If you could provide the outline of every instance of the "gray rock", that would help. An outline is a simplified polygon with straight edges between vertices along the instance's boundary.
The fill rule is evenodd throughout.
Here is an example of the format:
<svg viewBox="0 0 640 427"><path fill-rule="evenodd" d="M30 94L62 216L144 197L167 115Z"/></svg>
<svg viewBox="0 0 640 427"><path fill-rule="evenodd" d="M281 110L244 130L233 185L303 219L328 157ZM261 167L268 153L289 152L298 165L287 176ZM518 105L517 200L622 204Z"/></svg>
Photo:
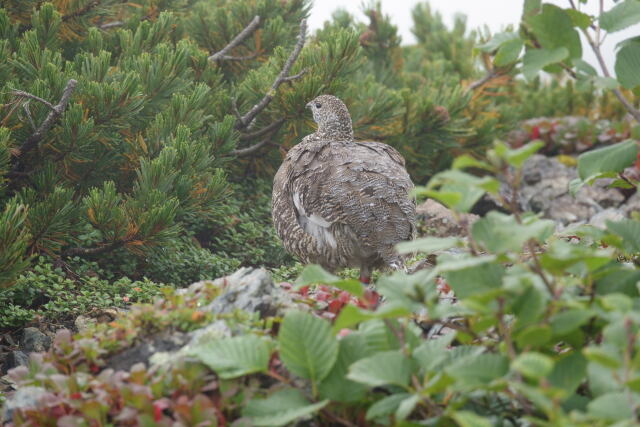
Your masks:
<svg viewBox="0 0 640 427"><path fill-rule="evenodd" d="M43 352L48 350L50 346L52 341L50 337L46 335L36 328L32 327L28 327L24 329L22 338L20 344L21 349L26 353L37 352Z"/></svg>
<svg viewBox="0 0 640 427"><path fill-rule="evenodd" d="M624 214L621 210L614 208L608 208L598 213L591 217L588 223L593 226L598 228L605 229L606 227L606 221L619 221L625 218Z"/></svg>
<svg viewBox="0 0 640 427"><path fill-rule="evenodd" d="M22 351L16 350L8 353L4 362L2 372L8 372L9 370L19 366L26 366L29 361L29 356Z"/></svg>
<svg viewBox="0 0 640 427"><path fill-rule="evenodd" d="M35 409L39 407L38 403L47 393L43 388L32 386L26 386L18 389L5 404L4 411L0 419L3 423L11 421L15 410L28 409Z"/></svg>
<svg viewBox="0 0 640 427"><path fill-rule="evenodd" d="M177 350L186 345L189 340L188 334L176 331L172 333L160 335L144 341L117 354L111 357L107 361L107 366L115 370L128 370L134 365L140 363L148 364L150 359L157 353L165 353Z"/></svg>
<svg viewBox="0 0 640 427"><path fill-rule="evenodd" d="M623 207L623 213L629 218L633 212L640 213L640 192L637 192L631 196L626 202Z"/></svg>
<svg viewBox="0 0 640 427"><path fill-rule="evenodd" d="M209 311L215 314L230 313L236 310L244 310L250 312L259 312L261 317L274 316L283 314L285 310L296 306L290 294L283 289L275 285L269 273L264 268L242 268L231 275L215 280L214 284L225 287L223 293L208 305L204 307L202 311ZM189 288L202 286L201 282L196 282Z"/></svg>
<svg viewBox="0 0 640 427"><path fill-rule="evenodd" d="M548 158L542 155L534 155L524 164L522 177L521 204L523 209L542 213L544 217L558 221L563 225L571 223L587 223L592 216L609 208L619 207L624 202L624 197L618 190L611 188L606 188L610 182L606 180L599 180L592 186L583 186L573 197L569 192L569 183L577 177L576 168L570 168L553 158Z"/></svg>
<svg viewBox="0 0 640 427"><path fill-rule="evenodd" d="M429 199L418 206L416 210L418 217L423 223L426 230L426 235L439 237L460 236L466 236L465 226L470 225L480 217L474 214L462 214L459 221L457 221L452 211L441 204L431 199Z"/></svg>

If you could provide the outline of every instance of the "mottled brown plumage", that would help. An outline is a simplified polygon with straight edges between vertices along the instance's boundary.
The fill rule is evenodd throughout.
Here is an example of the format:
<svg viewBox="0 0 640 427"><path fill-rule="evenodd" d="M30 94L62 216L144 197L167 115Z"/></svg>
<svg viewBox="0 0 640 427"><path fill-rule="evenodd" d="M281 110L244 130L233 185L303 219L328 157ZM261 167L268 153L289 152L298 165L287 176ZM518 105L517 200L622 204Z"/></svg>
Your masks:
<svg viewBox="0 0 640 427"><path fill-rule="evenodd" d="M393 248L398 242L412 239L415 233L415 203L409 193L413 185L404 167L404 158L393 148L380 142L354 141L350 115L344 103L334 96L321 95L308 104L319 129L289 151L274 179L272 215L276 229L286 249L306 263L316 263L331 271L346 267L360 268L362 281L367 281L374 268L402 268L403 261Z"/></svg>

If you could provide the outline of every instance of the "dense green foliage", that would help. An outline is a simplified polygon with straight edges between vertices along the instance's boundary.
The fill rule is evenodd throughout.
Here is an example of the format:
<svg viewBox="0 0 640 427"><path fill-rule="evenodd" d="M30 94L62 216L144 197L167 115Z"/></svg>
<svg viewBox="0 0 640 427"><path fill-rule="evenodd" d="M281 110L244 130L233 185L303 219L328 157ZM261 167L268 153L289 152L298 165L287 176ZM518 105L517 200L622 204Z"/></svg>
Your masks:
<svg viewBox="0 0 640 427"><path fill-rule="evenodd" d="M468 30L462 17L450 29L426 2L413 9L415 45L403 47L397 30L374 1L365 6L366 24L341 10L300 48L309 1L229 0L140 0L5 1L0 8L0 288L0 328L7 331L35 322L72 327L75 316L116 306L128 309L113 322L97 324L75 335L60 330L51 350L9 373L16 387L37 386L44 396L34 407L13 412L15 425L104 425L226 425L240 419L250 425L288 425L302 418L323 425L547 425L551 426L634 425L640 422L640 216L606 223L605 230L583 225L558 232L553 222L519 210L516 202L525 160L537 151L568 155L606 145L564 161L577 164L579 178L571 183L572 191L606 177L629 192L638 191L637 175L625 175L626 168L638 165L637 71L640 55L636 38L620 44L614 74L603 67L600 75L582 59L581 31L597 53L604 32L615 32L640 21L640 0L625 0L593 17L580 12L581 0L564 9L538 0L525 0L521 26L492 36ZM344 98L352 114L357 138L385 141L404 153L419 196L437 199L457 214L465 214L488 192L507 214L493 211L471 225L465 222L466 237L424 238L401 245L399 250L436 260L434 268L376 276L376 290L385 298L378 307L349 270L336 277L315 266L303 267L284 252L270 224L270 178L288 148L314 129L303 106L316 95L329 92ZM215 314L202 308L224 291L224 281L186 292L174 288L229 273L240 266L266 266L301 309L262 319L254 312ZM115 372L108 368L111 357L156 336L190 332L217 321L232 336L214 337L153 366ZM520 120L543 116L576 116L527 121L509 144L493 140L507 135ZM553 76L550 85L538 77L542 69ZM231 40L246 32L239 44Z"/></svg>

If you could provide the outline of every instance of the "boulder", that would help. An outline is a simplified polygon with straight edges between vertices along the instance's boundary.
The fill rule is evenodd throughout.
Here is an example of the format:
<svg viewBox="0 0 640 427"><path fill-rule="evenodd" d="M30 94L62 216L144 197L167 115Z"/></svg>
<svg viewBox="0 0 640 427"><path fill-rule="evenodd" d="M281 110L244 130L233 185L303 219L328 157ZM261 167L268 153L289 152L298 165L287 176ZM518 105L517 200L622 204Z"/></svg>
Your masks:
<svg viewBox="0 0 640 427"><path fill-rule="evenodd" d="M546 157L542 155L534 155L524 164L522 176L521 197L520 203L523 209L541 213L544 217L558 221L563 226L572 223L586 223L595 215L609 208L618 208L624 201L623 193L614 188L606 188L610 184L610 180L599 180L592 186L582 186L574 197L570 194L569 189L570 182L578 177L576 169L567 166L555 159Z"/></svg>
<svg viewBox="0 0 640 427"><path fill-rule="evenodd" d="M466 232L464 227L470 225L480 217L474 214L462 214L459 221L457 221L452 211L441 204L431 199L429 199L421 204L415 209L419 220L423 221L424 234L430 236L442 237L455 236L466 236Z"/></svg>
<svg viewBox="0 0 640 427"><path fill-rule="evenodd" d="M38 329L34 327L28 327L24 329L22 338L20 344L21 350L26 353L47 351L51 345L52 341L51 338L43 333Z"/></svg>

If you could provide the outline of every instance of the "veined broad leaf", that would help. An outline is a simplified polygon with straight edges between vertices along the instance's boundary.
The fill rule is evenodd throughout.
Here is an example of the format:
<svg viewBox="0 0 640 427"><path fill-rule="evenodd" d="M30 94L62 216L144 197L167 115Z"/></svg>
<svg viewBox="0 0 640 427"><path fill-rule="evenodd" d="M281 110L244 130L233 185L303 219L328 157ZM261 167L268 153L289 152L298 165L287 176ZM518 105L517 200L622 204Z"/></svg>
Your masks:
<svg viewBox="0 0 640 427"><path fill-rule="evenodd" d="M626 0L619 3L609 10L602 13L599 18L599 23L601 28L609 32L617 32L640 22L640 1L636 0Z"/></svg>
<svg viewBox="0 0 640 427"><path fill-rule="evenodd" d="M257 426L278 426L289 425L297 419L313 414L327 405L330 401L326 400L316 403L310 403L297 389L286 389L275 393L264 399L253 399L249 401L243 411L243 416L250 417L252 425Z"/></svg>
<svg viewBox="0 0 640 427"><path fill-rule="evenodd" d="M346 378L346 375L350 366L367 355L366 347L362 333L354 332L339 340L339 351L337 360L330 372L319 385L319 392L321 397L339 402L353 402L362 399L367 389L365 385L353 381Z"/></svg>
<svg viewBox="0 0 640 427"><path fill-rule="evenodd" d="M400 351L388 351L374 354L373 356L363 359L351 365L347 378L360 383L373 387L388 385L407 386L413 369L411 361Z"/></svg>
<svg viewBox="0 0 640 427"><path fill-rule="evenodd" d="M638 142L631 140L627 140L616 144L583 153L578 158L578 173L581 179L585 181L591 177L606 172L621 172L626 168L632 165L638 155Z"/></svg>
<svg viewBox="0 0 640 427"><path fill-rule="evenodd" d="M327 376L336 361L338 354L338 343L332 333L328 322L309 313L298 311L292 311L286 314L280 328L278 339L281 360L287 369L296 375L311 380L315 385Z"/></svg>
<svg viewBox="0 0 640 427"><path fill-rule="evenodd" d="M269 346L265 340L257 336L248 334L248 335L220 339L201 344L191 350L190 354L199 359L213 370L221 378L226 379L233 378L258 372L266 372L270 356L270 350Z"/></svg>

